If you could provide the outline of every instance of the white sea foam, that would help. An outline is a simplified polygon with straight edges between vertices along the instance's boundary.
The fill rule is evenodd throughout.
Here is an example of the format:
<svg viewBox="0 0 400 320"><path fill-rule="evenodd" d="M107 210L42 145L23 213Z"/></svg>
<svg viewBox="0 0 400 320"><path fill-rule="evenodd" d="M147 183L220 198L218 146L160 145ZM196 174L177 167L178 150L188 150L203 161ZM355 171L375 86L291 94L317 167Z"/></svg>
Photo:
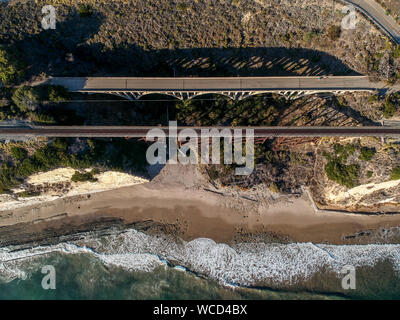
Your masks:
<svg viewBox="0 0 400 320"><path fill-rule="evenodd" d="M85 240L51 246L46 246L13 252L6 248L0 249L0 275L4 278L22 278L26 276L23 267L27 261L31 262L38 257L52 253L77 254L88 254L97 258L105 264L123 268L132 271L150 271L169 262L216 280L224 284L251 286L266 281L278 283L283 282L292 282L299 278L307 279L323 267L327 268L334 272L339 272L344 265L363 266L374 266L379 260L390 260L395 270L400 273L400 245L332 245L305 243L281 244L265 244L261 243L239 244L233 248L225 244L219 244L210 239L201 238L188 242L174 240L170 237L152 236L134 230L130 230L122 233L96 238L89 237Z"/></svg>

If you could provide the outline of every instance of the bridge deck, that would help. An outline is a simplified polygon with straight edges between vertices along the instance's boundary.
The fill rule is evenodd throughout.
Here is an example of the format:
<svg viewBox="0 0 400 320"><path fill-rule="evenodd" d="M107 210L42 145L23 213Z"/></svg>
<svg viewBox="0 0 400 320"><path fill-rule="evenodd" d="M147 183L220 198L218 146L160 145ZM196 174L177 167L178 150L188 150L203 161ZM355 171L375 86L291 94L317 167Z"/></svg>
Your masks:
<svg viewBox="0 0 400 320"><path fill-rule="evenodd" d="M214 78L155 78L107 77L67 78L59 77L51 78L49 83L57 85L61 85L74 92L105 92L152 91L156 92L177 91L268 91L302 91L306 90L315 91L341 91L374 90L383 88L385 84L379 83L373 83L365 76L333 76L324 78L316 77L236 77Z"/></svg>
<svg viewBox="0 0 400 320"><path fill-rule="evenodd" d="M376 126L374 127L251 127L218 127L214 128L208 127L178 127L176 132L180 132L185 129L192 129L198 137L202 130L207 130L216 129L220 131L224 129L232 130L241 130L243 136L246 136L246 129L254 129L254 137L331 137L358 137L369 136L392 137L400 137L400 127L390 127ZM35 126L31 128L10 128L0 127L0 137L3 139L17 137L36 137L40 136L55 137L145 137L150 130L156 128L162 130L166 136L175 135L174 131L170 132L168 127L126 127L98 126L41 126ZM191 137L191 132L186 132L187 134Z"/></svg>

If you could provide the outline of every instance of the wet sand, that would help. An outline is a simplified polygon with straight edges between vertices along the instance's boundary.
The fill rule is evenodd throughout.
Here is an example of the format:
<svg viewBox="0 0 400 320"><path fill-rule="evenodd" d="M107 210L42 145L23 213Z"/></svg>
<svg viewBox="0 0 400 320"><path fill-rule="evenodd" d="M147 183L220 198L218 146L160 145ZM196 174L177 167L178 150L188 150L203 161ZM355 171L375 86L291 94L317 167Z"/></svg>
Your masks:
<svg viewBox="0 0 400 320"><path fill-rule="evenodd" d="M291 197L286 201L279 201L259 210L246 209L246 200L241 210L229 207L235 199L202 189L195 189L180 185L175 185L147 183L108 191L59 199L38 205L0 212L0 238L5 236L8 230L30 234L46 234L50 229L54 235L70 234L77 231L90 230L90 226L98 223L105 227L113 221L118 221L124 225L141 224L164 226L164 230L187 240L204 237L220 242L245 241L249 239L256 239L264 241L287 241L341 244L360 243L368 243L376 240L366 237L355 240L347 237L360 232L400 226L400 215L377 215L369 216L338 213L316 213L307 196Z"/></svg>

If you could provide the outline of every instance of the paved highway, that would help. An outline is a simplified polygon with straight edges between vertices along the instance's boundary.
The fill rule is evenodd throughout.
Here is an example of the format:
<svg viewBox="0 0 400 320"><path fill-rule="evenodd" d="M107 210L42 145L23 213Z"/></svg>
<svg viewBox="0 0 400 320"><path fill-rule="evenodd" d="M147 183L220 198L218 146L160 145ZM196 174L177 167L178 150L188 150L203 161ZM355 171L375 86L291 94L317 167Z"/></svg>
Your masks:
<svg viewBox="0 0 400 320"><path fill-rule="evenodd" d="M134 127L88 126L35 126L31 128L0 128L0 138L7 139L22 137L38 137L42 136L49 137L140 137L145 137L149 130L156 128L163 130L167 137L170 135L168 127ZM255 127L251 128L245 127L215 127L219 130L228 129L241 129L244 136L247 129L254 129L254 136L257 137L363 137L367 136L386 137L400 137L400 127L384 127L376 126L374 127ZM193 129L199 137L202 130L214 129L210 127L177 127L178 133L185 129Z"/></svg>
<svg viewBox="0 0 400 320"><path fill-rule="evenodd" d="M386 88L384 83L376 83L370 82L368 76L332 76L330 77L242 77L186 78L143 78L121 77L55 77L49 79L49 83L55 85L61 85L73 92L123 92L135 90L136 91L152 91L156 92L169 91L276 91L297 90L324 91L359 90L366 91Z"/></svg>
<svg viewBox="0 0 400 320"><path fill-rule="evenodd" d="M396 22L394 18L389 15L387 15L385 9L381 6L374 0L343 0L348 3L352 4L361 11L392 39L397 43L400 44L400 25Z"/></svg>

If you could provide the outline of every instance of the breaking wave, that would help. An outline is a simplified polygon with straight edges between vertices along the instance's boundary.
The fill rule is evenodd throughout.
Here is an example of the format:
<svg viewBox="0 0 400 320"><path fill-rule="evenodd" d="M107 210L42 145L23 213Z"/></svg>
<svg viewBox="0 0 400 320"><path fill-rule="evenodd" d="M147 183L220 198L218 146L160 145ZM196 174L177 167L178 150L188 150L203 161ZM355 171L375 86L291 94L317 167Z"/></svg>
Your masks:
<svg viewBox="0 0 400 320"><path fill-rule="evenodd" d="M298 279L307 279L323 268L339 273L343 266L350 265L355 267L366 266L373 266L378 262L383 260L390 261L395 271L400 274L400 245L333 245L306 243L278 244L252 243L240 244L233 246L217 243L210 239L201 238L188 242L177 240L169 236L149 235L131 229L121 233L103 236L97 238L89 234L82 240L48 246L42 246L17 251L7 248L0 248L0 276L5 282L16 278L25 279L29 273L30 267L41 258L53 253L72 254L88 254L98 259L105 265L118 267L132 271L145 271L149 272L160 266L172 266L178 269L190 271L218 281L223 285L246 286L254 286L258 284L267 282L271 283L292 282Z"/></svg>

